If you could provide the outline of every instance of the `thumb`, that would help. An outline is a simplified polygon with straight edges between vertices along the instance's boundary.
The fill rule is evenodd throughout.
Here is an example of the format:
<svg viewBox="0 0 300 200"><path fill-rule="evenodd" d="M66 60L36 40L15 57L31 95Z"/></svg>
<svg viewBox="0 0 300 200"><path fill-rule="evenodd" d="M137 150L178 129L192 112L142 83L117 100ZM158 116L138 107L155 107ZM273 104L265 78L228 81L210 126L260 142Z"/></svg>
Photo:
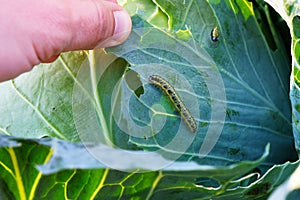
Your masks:
<svg viewBox="0 0 300 200"><path fill-rule="evenodd" d="M130 33L132 24L129 14L120 6L116 3L108 1L91 0L89 1L79 1L75 7L74 5L72 12L74 13L71 18L70 40L68 44L62 51L67 51L81 49L86 49L103 48L117 45L123 43L128 37Z"/></svg>

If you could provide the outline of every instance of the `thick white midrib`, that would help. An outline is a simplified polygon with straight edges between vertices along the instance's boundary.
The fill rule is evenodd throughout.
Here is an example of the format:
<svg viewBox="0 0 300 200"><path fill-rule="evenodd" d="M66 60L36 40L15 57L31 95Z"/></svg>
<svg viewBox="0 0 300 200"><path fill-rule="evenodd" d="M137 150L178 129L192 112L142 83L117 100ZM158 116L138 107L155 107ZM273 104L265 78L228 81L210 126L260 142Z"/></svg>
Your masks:
<svg viewBox="0 0 300 200"><path fill-rule="evenodd" d="M93 50L89 50L89 54L88 56L90 69L91 77L91 82L93 94L96 104L96 109L101 125L103 135L105 139L106 145L112 147L115 145L111 142L110 133L110 132L107 126L107 125L103 111L100 101L100 97L101 98L99 94L97 85L98 81L97 76L97 66L95 60L95 53Z"/></svg>

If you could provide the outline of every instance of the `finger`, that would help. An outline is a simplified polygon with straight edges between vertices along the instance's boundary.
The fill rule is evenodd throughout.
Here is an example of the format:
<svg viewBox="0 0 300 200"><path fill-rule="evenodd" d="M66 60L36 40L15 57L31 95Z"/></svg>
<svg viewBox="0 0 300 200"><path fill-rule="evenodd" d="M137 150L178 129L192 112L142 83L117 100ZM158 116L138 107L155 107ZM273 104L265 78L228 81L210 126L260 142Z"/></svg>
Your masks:
<svg viewBox="0 0 300 200"><path fill-rule="evenodd" d="M130 33L131 29L131 20L129 14L121 7L117 4L107 1L102 1L92 0L89 4L85 1L74 8L73 13L80 13L79 16L75 16L71 19L73 24L71 31L72 40L70 42L63 50L64 51L83 49L89 49L109 47L123 43L128 37ZM81 24L80 28L77 24Z"/></svg>

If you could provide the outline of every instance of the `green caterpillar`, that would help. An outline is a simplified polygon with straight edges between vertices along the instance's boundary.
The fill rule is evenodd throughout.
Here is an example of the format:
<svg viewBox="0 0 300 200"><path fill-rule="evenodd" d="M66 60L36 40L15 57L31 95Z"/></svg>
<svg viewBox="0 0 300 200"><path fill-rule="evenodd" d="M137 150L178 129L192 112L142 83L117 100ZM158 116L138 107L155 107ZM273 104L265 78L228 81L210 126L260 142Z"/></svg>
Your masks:
<svg viewBox="0 0 300 200"><path fill-rule="evenodd" d="M190 112L183 102L179 96L176 92L173 86L167 81L161 77L157 75L152 75L149 77L149 81L153 84L157 86L162 89L172 102L176 109L184 120L192 133L196 133L197 129L197 125L195 120L192 116Z"/></svg>

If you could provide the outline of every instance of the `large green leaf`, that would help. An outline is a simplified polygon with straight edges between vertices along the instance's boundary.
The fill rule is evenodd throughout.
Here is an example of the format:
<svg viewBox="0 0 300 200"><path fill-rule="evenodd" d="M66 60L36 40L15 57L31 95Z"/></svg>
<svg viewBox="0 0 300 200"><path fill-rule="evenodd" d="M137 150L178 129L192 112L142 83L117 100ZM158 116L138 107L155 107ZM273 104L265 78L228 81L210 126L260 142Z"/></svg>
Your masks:
<svg viewBox="0 0 300 200"><path fill-rule="evenodd" d="M110 51L126 59L131 65L130 69L138 73L144 89L144 94L137 98L130 96L133 92L127 92L131 89L126 86L126 79L122 78L123 84L121 102L123 115L119 118L126 118L126 130L130 130L130 134L134 136L129 139L140 148L149 149L158 149L172 141L170 135L175 134L177 129L178 120L171 107L166 111L170 117L166 124L167 129L163 129L153 138L148 138L156 127L151 127L152 122L145 113L149 112L149 108L156 102L164 104L166 100L159 91L148 84L148 77L154 73L166 78L179 92L187 106L191 108L199 124L199 128L190 148L185 153L187 159L193 159L200 163L225 165L240 160L248 159L252 160L260 156L267 143L271 142L271 151L266 163L269 167L275 163L279 163L287 159L296 159L290 122L290 106L288 97L289 85L289 75L288 60L281 42L274 51L269 46L255 18L251 5L245 1L225 1L209 4L203 1L194 1L174 2L165 1L157 3L162 7L170 19L169 30L157 29L137 16L133 18L134 26L132 35L125 44ZM197 156L202 147L206 145L207 138L212 144L216 139L216 145L205 158L199 160ZM220 37L218 42L211 41L210 32L216 25L219 29ZM132 123L125 116L130 116L149 126L150 131ZM217 123L223 123L221 113L226 113L224 125L219 136ZM189 41L184 40L176 34L183 31L191 36ZM282 152L281 148L286 148L294 155L288 155ZM133 103L128 106L128 101L123 100L131 98ZM154 116L161 111L153 108ZM210 135L209 130L213 126L214 134ZM227 105L222 104L224 97L224 91ZM187 130L184 137L191 137ZM187 9L175 9L175 5L181 7ZM175 148L169 151L175 151L179 147L174 144ZM146 141L142 136L148 137ZM123 109L127 106L129 110Z"/></svg>
<svg viewBox="0 0 300 200"><path fill-rule="evenodd" d="M125 6L131 9L134 28L130 37L124 45L107 50L124 59L98 51L64 53L54 64L37 66L32 72L23 75L15 80L0 84L1 97L0 102L0 132L7 135L25 138L38 138L49 136L71 141L83 141L86 145L51 139L29 140L1 137L1 189L9 191L4 194L6 198L26 199L34 196L39 199L52 199L56 197L78 199L99 198L126 199L130 197L154 199L169 198L180 199L205 198L233 199L242 196L246 198L265 198L274 188L285 180L298 164L289 162L297 159L290 121L291 115L288 95L289 85L289 65L282 40L278 39L275 44L269 41L270 34L266 34L257 21L250 3L242 0L210 1L184 1L151 1L128 2ZM148 77L153 74L161 75L173 85L199 125L196 134L191 133L167 97L158 89L149 84ZM211 32L216 26L219 30L218 42L211 41ZM144 173L137 173L137 168L146 169L160 169ZM161 164L172 165L161 170ZM274 25L270 21L266 24L273 29ZM271 36L277 38L276 32L271 32ZM114 168L128 172L113 170L105 167ZM112 146L128 150L123 151Z"/></svg>
<svg viewBox="0 0 300 200"><path fill-rule="evenodd" d="M6 199L50 199L128 199L132 198L141 199L159 199L163 198L184 199L191 199L195 198L208 199L214 198L219 199L235 199L242 195L246 199L256 197L264 197L289 174L294 170L298 163L289 163L273 166L265 175L260 177L258 172L254 168L258 166L266 157L269 149L267 148L264 155L259 160L252 162L242 162L237 165L233 165L226 167L201 166L194 163L183 163L177 162L163 170L142 173L138 170L130 172L123 172L110 169L106 169L94 158L86 153L86 149L84 145L54 139L46 138L39 140L27 140L8 137L1 137L0 144L0 156L1 160L0 177L6 181L0 185L7 190L0 194ZM36 170L37 164L40 171ZM112 156L106 153L107 157ZM75 157L79 159L69 159ZM250 173L249 169L254 169ZM240 177L241 173L245 176Z"/></svg>

